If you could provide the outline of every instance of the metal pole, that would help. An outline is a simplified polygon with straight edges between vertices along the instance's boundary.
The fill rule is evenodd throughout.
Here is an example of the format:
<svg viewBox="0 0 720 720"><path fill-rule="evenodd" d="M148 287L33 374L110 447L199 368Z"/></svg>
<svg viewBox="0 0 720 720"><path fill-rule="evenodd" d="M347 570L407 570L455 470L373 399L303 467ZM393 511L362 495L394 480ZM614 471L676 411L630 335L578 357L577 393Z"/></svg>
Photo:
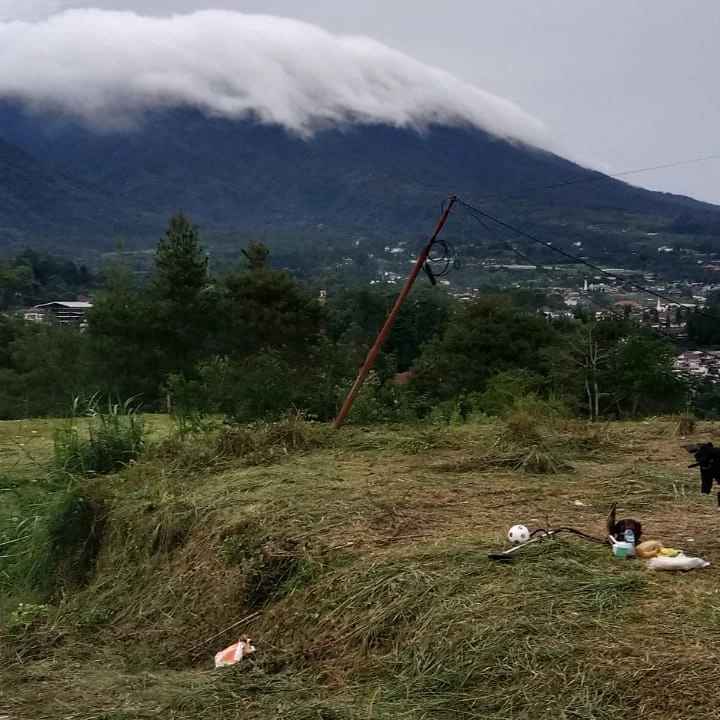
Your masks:
<svg viewBox="0 0 720 720"><path fill-rule="evenodd" d="M457 200L457 196L451 196L431 238L420 254L373 345L370 349L354 383L347 396L339 413L334 422L334 428L339 429L347 418L356 397L373 367L382 348L395 322L401 307L408 296L418 275L427 261L433 245L442 231Z"/></svg>

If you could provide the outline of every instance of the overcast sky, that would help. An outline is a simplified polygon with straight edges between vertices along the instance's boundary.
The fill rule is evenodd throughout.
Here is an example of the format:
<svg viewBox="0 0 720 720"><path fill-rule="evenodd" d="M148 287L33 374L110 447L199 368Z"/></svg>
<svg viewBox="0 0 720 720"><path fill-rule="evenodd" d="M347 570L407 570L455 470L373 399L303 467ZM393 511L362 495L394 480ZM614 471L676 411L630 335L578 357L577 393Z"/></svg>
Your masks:
<svg viewBox="0 0 720 720"><path fill-rule="evenodd" d="M161 15L213 8L282 15L312 22L336 33L365 34L516 103L545 122L553 136L576 157L583 157L611 172L720 153L720 2L713 0L448 0L432 3L419 0L303 0L103 0L67 2L59 0L0 0L0 19L38 20L62 9L88 6ZM720 160L633 176L631 181L720 203Z"/></svg>

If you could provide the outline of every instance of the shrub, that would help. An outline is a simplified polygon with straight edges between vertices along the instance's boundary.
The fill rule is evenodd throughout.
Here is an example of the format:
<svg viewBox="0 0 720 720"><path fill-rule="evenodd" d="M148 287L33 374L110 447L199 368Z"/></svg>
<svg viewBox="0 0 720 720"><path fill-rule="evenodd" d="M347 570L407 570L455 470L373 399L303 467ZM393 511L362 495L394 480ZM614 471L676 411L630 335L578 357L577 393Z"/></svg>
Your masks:
<svg viewBox="0 0 720 720"><path fill-rule="evenodd" d="M471 413L471 408L468 402L465 398L459 398L440 402L434 405L427 416L429 422L433 424L444 425L456 425L464 423Z"/></svg>
<svg viewBox="0 0 720 720"><path fill-rule="evenodd" d="M34 626L42 624L48 619L49 613L49 608L46 604L24 603L20 602L11 614L8 626L9 630L18 630L27 631Z"/></svg>
<svg viewBox="0 0 720 720"><path fill-rule="evenodd" d="M541 437L541 433L537 416L523 408L517 408L509 414L505 420L506 432L507 439L520 443L535 443L539 441Z"/></svg>
<svg viewBox="0 0 720 720"><path fill-rule="evenodd" d="M207 419L207 414L213 410L207 387L198 380L188 380L183 374L170 374L167 379L164 388L167 399L168 411L174 419L178 433L182 436L207 430L212 423Z"/></svg>
<svg viewBox="0 0 720 720"><path fill-rule="evenodd" d="M223 359L219 359L201 368L201 375L215 406L235 422L248 422L261 419L270 420L278 418L291 407L301 379L286 357L278 352L266 351L246 358L240 362L234 362Z"/></svg>
<svg viewBox="0 0 720 720"><path fill-rule="evenodd" d="M516 403L531 395L534 395L541 385L541 379L536 375L525 370L508 370L497 374L490 379L484 392L473 394L473 404L474 408L490 415L504 415L511 411Z"/></svg>
<svg viewBox="0 0 720 720"><path fill-rule="evenodd" d="M397 385L389 381L383 382L379 373L373 370L369 374L362 388L356 397L348 418L350 424L366 425L375 423L390 422L413 423L432 412L434 406L427 396L420 393L412 383L405 385ZM336 388L338 409L345 398L350 388L350 384ZM444 422L444 419L437 418L435 422Z"/></svg>
<svg viewBox="0 0 720 720"><path fill-rule="evenodd" d="M382 382L375 371L371 371L355 399L348 417L348 423L369 424L386 421L391 414L391 410L382 396ZM339 400L343 401L350 387L340 389Z"/></svg>
<svg viewBox="0 0 720 720"><path fill-rule="evenodd" d="M101 412L94 397L88 404L85 413L88 417L88 438L82 437L79 431L77 419L78 399L74 402L71 416L67 423L56 432L54 440L54 465L56 469L67 473L80 475L105 474L117 471L140 456L145 446L145 429L142 417L131 399L122 404L108 402L107 410Z"/></svg>
<svg viewBox="0 0 720 720"><path fill-rule="evenodd" d="M175 414L197 425L206 422L204 415L214 413L225 415L233 423L246 423L260 420L271 421L280 419L292 408L298 408L314 416L325 419L333 417L336 410L337 369L333 367L335 359L331 351L311 347L302 357L278 350L266 350L241 359L216 356L199 364L196 369L197 379L189 380L181 376L171 376L166 384Z"/></svg>
<svg viewBox="0 0 720 720"><path fill-rule="evenodd" d="M514 443L536 444L542 437L552 433L561 419L567 416L567 410L561 402L553 400L544 400L534 395L529 395L515 401L504 418L504 422L506 430L505 435L507 440Z"/></svg>

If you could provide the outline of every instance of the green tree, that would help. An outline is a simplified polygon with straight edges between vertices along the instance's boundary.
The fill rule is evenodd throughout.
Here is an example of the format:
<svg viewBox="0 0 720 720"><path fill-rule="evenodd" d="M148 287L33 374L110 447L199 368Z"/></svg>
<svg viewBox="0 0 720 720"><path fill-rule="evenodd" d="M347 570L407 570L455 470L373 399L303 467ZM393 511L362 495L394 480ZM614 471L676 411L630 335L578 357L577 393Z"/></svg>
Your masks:
<svg viewBox="0 0 720 720"><path fill-rule="evenodd" d="M391 372L408 370L413 367L421 352L422 347L434 337L442 333L452 313L453 301L441 289L420 287L412 293L403 306L383 350L376 369L380 378L386 379ZM335 341L342 345L348 356L350 367L356 369L364 359L368 349L375 339L398 295L379 289L361 288L343 291L330 298L328 310L328 334Z"/></svg>
<svg viewBox="0 0 720 720"><path fill-rule="evenodd" d="M9 361L4 369L0 369L0 415L3 419L42 416L58 416L66 414L75 396L86 396L92 393L86 337L75 328L42 324L24 323L8 347Z"/></svg>
<svg viewBox="0 0 720 720"><path fill-rule="evenodd" d="M95 280L86 267L77 265L71 261L31 250L25 250L12 259L0 263L0 309L18 307L59 299L67 299L81 292L87 292L94 286Z"/></svg>
<svg viewBox="0 0 720 720"><path fill-rule="evenodd" d="M149 321L154 322L154 331L159 352L159 368L163 377L173 373L189 374L205 352L205 346L213 318L215 296L210 289L206 254L201 245L197 230L184 215L180 214L171 218L165 237L159 242L155 256L155 269L150 295L153 311Z"/></svg>
<svg viewBox="0 0 720 720"><path fill-rule="evenodd" d="M321 335L323 309L319 302L287 273L273 270L269 266L267 248L252 243L246 251L247 267L227 274L214 286L201 292L199 302L207 308L211 302L213 310L206 319L204 348L200 361L190 370L174 370L168 384L179 403L192 401L196 409L222 412L237 420L278 417L293 406L325 417L334 403L334 385L336 374L336 359L333 345Z"/></svg>
<svg viewBox="0 0 720 720"><path fill-rule="evenodd" d="M696 309L687 316L687 330L690 341L701 346L720 345L720 298L715 294L711 294L707 300L707 304L705 309Z"/></svg>
<svg viewBox="0 0 720 720"><path fill-rule="evenodd" d="M208 285L207 257L201 246L197 230L182 213L171 218L165 237L159 241L156 251L154 283L158 297L170 300L175 303L188 305L195 299L200 291Z"/></svg>
<svg viewBox="0 0 720 720"><path fill-rule="evenodd" d="M98 370L98 380L107 391L121 398L140 394L148 404L159 401L166 378L173 374L193 377L197 363L208 354L208 338L213 328L216 298L208 277L207 258L200 243L198 232L187 218L181 214L171 218L166 234L157 245L153 277L146 287L138 286L131 272L121 265L109 270L107 288L98 297L89 318L89 332Z"/></svg>
<svg viewBox="0 0 720 720"><path fill-rule="evenodd" d="M125 399L139 394L146 403L154 403L157 399L163 379L163 363L166 353L160 344L165 337L157 333L158 322L154 305L147 292L137 285L132 275L125 267L119 265L107 270L107 288L96 297L94 305L88 317L88 334L95 384L98 389L117 398Z"/></svg>
<svg viewBox="0 0 720 720"><path fill-rule="evenodd" d="M308 350L308 355L301 364L297 357L278 350L265 350L243 358L214 357L202 362L198 367L197 380L191 381L172 375L173 399L181 410L188 414L194 411L223 413L234 421L246 422L258 419L274 420L293 408L324 420L332 418L337 410L337 377L334 371L333 345L326 340Z"/></svg>
<svg viewBox="0 0 720 720"><path fill-rule="evenodd" d="M328 302L328 316L327 327L328 335L335 341L339 341L352 325L354 329L352 335L367 346L377 334L390 308L390 304L387 293L369 288L364 287L342 290L332 295Z"/></svg>
<svg viewBox="0 0 720 720"><path fill-rule="evenodd" d="M440 289L423 286L413 292L402 307L385 348L385 352L395 356L398 371L403 372L412 368L419 357L423 348L433 337L440 336L444 331L452 315L453 305L452 299ZM392 295L390 304L394 303L396 295Z"/></svg>
<svg viewBox="0 0 720 720"><path fill-rule="evenodd" d="M245 258L248 270L254 271L267 270L269 265L269 258L270 250L262 243L253 241L249 243L248 247L241 252Z"/></svg>
<svg viewBox="0 0 720 720"><path fill-rule="evenodd" d="M607 365L602 374L601 383L608 391L608 401L618 417L633 417L662 412L676 412L684 406L688 390L686 383L673 372L675 352L671 344L665 340L641 331L619 341L610 355Z"/></svg>
<svg viewBox="0 0 720 720"><path fill-rule="evenodd" d="M513 369L524 369L544 376L547 369L546 349L559 341L559 333L543 317L514 309L505 298L489 297L464 306L450 321L443 335L432 340L426 347L420 359L417 386L424 392L439 399L450 399L469 393L485 391L487 380L500 372Z"/></svg>
<svg viewBox="0 0 720 720"><path fill-rule="evenodd" d="M318 340L321 326L322 310L320 303L305 290L287 273L268 269L264 267L257 267L251 271L234 272L224 278L218 289L217 306L212 344L213 354L241 358L269 349L281 350L295 355L302 365L302 356Z"/></svg>
<svg viewBox="0 0 720 720"><path fill-rule="evenodd" d="M477 396L474 405L483 412L489 415L502 415L510 411L515 403L519 400L538 393L542 387L542 379L538 376L521 369L502 371L491 378L487 384L487 388L481 395Z"/></svg>
<svg viewBox="0 0 720 720"><path fill-rule="evenodd" d="M12 368L12 352L11 350L13 341L17 338L23 325L21 321L15 318L0 313L0 368L4 368L8 369Z"/></svg>
<svg viewBox="0 0 720 720"><path fill-rule="evenodd" d="M700 417L705 419L714 420L720 419L720 387L716 382L705 380L696 383L693 389L694 400L693 401L693 411Z"/></svg>

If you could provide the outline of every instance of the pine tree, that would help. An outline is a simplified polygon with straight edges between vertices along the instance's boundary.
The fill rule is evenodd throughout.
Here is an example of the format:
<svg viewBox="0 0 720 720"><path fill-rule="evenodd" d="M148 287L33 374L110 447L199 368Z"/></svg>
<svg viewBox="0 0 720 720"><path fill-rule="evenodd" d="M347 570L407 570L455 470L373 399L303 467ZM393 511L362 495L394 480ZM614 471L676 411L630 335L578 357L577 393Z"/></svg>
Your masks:
<svg viewBox="0 0 720 720"><path fill-rule="evenodd" d="M155 257L155 272L152 293L154 319L156 324L155 333L163 376L174 372L192 376L197 361L202 357L214 315L212 294L209 290L208 264L207 257L200 243L198 231L184 215L178 214L172 218L164 238L159 242Z"/></svg>
<svg viewBox="0 0 720 720"><path fill-rule="evenodd" d="M249 271L259 271L268 269L268 262L270 251L263 243L253 241L249 243L248 248L241 250L244 255Z"/></svg>
<svg viewBox="0 0 720 720"><path fill-rule="evenodd" d="M155 286L159 297L180 305L194 303L198 295L208 284L208 264L207 257L201 246L198 231L182 213L172 217L164 238L159 242L155 257Z"/></svg>

